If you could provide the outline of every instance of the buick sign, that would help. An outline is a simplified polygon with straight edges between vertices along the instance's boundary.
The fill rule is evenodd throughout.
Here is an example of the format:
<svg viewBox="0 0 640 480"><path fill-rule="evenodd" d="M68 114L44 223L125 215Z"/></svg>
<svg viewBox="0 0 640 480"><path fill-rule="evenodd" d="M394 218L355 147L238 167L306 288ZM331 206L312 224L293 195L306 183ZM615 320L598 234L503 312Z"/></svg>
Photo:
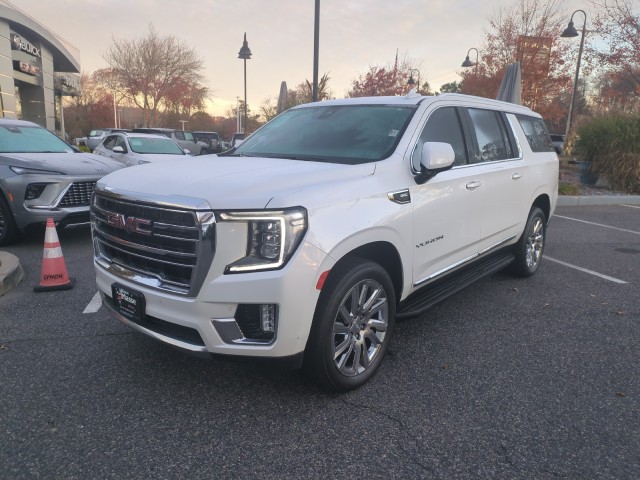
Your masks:
<svg viewBox="0 0 640 480"><path fill-rule="evenodd" d="M40 49L36 47L27 41L22 38L16 33L11 33L11 41L12 49L16 50L23 51L31 55L36 57L41 58L41 54Z"/></svg>

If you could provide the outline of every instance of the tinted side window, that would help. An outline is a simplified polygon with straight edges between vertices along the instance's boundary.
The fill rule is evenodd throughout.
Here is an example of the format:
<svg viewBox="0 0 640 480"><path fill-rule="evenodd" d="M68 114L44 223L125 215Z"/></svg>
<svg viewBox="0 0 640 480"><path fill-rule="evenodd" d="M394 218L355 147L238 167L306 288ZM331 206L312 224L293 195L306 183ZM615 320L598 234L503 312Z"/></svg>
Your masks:
<svg viewBox="0 0 640 480"><path fill-rule="evenodd" d="M114 146L118 146L122 147L125 153L126 153L128 149L124 140L121 136L117 136L116 139Z"/></svg>
<svg viewBox="0 0 640 480"><path fill-rule="evenodd" d="M503 160L514 157L511 146L499 113L491 110L477 109L469 108L468 111L476 141L476 151L479 156L476 160L480 162L486 162L499 160Z"/></svg>
<svg viewBox="0 0 640 480"><path fill-rule="evenodd" d="M542 119L523 115L516 115L517 118L524 132L528 142L533 152L547 152L554 151L553 144Z"/></svg>
<svg viewBox="0 0 640 480"><path fill-rule="evenodd" d="M185 136L183 132L181 131L176 131L175 134L175 138L180 140L184 140L185 138Z"/></svg>
<svg viewBox="0 0 640 480"><path fill-rule="evenodd" d="M109 149L107 150L112 150L118 137L114 135L110 136L109 136L104 140L103 144L104 148Z"/></svg>
<svg viewBox="0 0 640 480"><path fill-rule="evenodd" d="M454 165L463 165L467 163L467 150L458 113L454 107L444 107L436 110L431 114L422 132L414 150L412 157L412 168L416 171L420 171L420 166L422 147L425 142L442 142L450 144L454 150L455 156Z"/></svg>

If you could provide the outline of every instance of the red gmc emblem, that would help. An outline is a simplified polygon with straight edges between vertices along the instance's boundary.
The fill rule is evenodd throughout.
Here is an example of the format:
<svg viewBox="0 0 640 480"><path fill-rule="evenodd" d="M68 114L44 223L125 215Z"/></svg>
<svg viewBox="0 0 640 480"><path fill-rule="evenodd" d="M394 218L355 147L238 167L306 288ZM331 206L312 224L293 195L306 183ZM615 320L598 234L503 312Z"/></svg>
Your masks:
<svg viewBox="0 0 640 480"><path fill-rule="evenodd" d="M145 235L151 235L152 233L151 226L152 228L152 220L133 217L127 217L123 214L113 213L109 212L106 216L106 220L107 224L115 228L127 231L127 232Z"/></svg>

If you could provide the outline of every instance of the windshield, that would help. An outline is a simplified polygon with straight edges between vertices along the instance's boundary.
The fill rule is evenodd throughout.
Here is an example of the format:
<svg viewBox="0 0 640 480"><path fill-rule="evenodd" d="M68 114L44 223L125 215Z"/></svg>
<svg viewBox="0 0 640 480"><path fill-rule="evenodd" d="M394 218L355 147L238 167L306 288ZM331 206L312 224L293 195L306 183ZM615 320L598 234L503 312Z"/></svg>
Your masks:
<svg viewBox="0 0 640 480"><path fill-rule="evenodd" d="M0 153L74 153L72 148L49 131L41 127L33 126L11 126L8 125L0 127Z"/></svg>
<svg viewBox="0 0 640 480"><path fill-rule="evenodd" d="M351 164L372 162L386 158L393 152L415 110L416 106L380 105L358 105L325 106L309 107L290 110L280 115L247 138L231 155L261 156Z"/></svg>
<svg viewBox="0 0 640 480"><path fill-rule="evenodd" d="M168 138L138 137L129 138L130 147L133 152L141 154L161 154L184 155L184 151L174 142Z"/></svg>

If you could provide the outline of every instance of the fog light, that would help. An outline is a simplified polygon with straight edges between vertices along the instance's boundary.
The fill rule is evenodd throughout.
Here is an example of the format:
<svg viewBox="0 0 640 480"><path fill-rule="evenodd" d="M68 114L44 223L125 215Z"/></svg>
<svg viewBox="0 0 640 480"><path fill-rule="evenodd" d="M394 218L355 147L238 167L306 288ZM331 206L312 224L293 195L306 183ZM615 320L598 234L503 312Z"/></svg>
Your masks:
<svg viewBox="0 0 640 480"><path fill-rule="evenodd" d="M25 200L31 200L39 198L47 185L46 183L32 183L27 186L25 194Z"/></svg>
<svg viewBox="0 0 640 480"><path fill-rule="evenodd" d="M263 332L268 333L275 333L276 313L276 305L272 304L264 304L260 306L261 328Z"/></svg>

